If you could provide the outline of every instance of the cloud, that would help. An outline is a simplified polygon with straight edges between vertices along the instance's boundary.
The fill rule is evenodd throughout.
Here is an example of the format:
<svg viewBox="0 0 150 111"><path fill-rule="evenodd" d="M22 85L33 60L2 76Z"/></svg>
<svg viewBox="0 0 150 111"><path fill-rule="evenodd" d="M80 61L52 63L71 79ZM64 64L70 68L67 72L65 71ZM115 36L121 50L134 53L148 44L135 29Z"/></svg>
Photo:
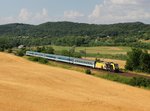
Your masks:
<svg viewBox="0 0 150 111"><path fill-rule="evenodd" d="M47 19L49 17L48 12L44 7L42 10L42 12L39 12L35 14L34 18L39 19Z"/></svg>
<svg viewBox="0 0 150 111"><path fill-rule="evenodd" d="M76 11L71 10L69 11L65 11L64 14L64 18L75 19L76 18L83 17L85 15L81 13Z"/></svg>
<svg viewBox="0 0 150 111"><path fill-rule="evenodd" d="M42 23L40 22L45 22L49 20L50 18L48 14L48 12L44 7L41 12L39 12L32 16L32 20L35 21L35 19L37 23L39 22Z"/></svg>
<svg viewBox="0 0 150 111"><path fill-rule="evenodd" d="M149 3L147 0L143 0L143 2L141 2L141 0L110 0L104 0L104 2L100 4L97 4L93 10L91 14L89 14L88 18L90 23L113 23L124 22L141 21L149 21L150 17L150 11L148 7L144 7Z"/></svg>
<svg viewBox="0 0 150 111"><path fill-rule="evenodd" d="M0 17L0 24L2 24L15 23L16 21L16 19L14 17L10 16L11 17Z"/></svg>
<svg viewBox="0 0 150 111"><path fill-rule="evenodd" d="M27 9L23 8L22 10L21 8L18 18L20 21L26 21L30 19L31 15L30 11L29 13Z"/></svg>
<svg viewBox="0 0 150 111"><path fill-rule="evenodd" d="M29 9L23 8L22 8L19 13L18 16L14 17L15 16L5 17L0 17L0 24L16 23L26 23L37 24L45 22L50 20L50 18L48 14L48 11L44 8L40 11L42 12L38 12L34 13L27 10Z"/></svg>
<svg viewBox="0 0 150 111"><path fill-rule="evenodd" d="M138 1L137 3L138 0L111 0L109 1L113 4L122 5L134 4L138 4Z"/></svg>
<svg viewBox="0 0 150 111"><path fill-rule="evenodd" d="M93 11L89 16L89 18L99 18L101 15L101 7L104 7L101 5L96 5L94 10Z"/></svg>
<svg viewBox="0 0 150 111"><path fill-rule="evenodd" d="M38 24L49 21L68 21L90 23L106 24L122 22L130 22L139 21L147 23L150 23L150 7L149 9L150 0L102 0L103 2L96 4L90 12L82 13L79 11L74 10L70 10L64 11L62 9L62 14L58 15L49 15L48 9L44 8L37 12L32 12L32 11L25 8L20 9L19 13L15 16L1 17L0 15L0 24L15 23L21 23Z"/></svg>

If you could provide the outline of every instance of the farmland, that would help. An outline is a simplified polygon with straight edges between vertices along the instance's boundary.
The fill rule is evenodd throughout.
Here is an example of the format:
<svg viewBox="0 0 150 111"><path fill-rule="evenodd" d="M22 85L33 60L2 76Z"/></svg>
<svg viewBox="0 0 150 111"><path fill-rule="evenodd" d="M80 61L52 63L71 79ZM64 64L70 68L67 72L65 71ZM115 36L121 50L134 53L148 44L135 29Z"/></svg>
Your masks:
<svg viewBox="0 0 150 111"><path fill-rule="evenodd" d="M131 51L131 47L114 46L98 46L96 47L75 47L75 51L79 53L81 53L81 51L85 51L86 53L87 54L82 54L82 58L91 60L95 60L95 58L97 58L101 60L109 62L113 62L118 63L121 69L124 69L126 63L127 53L127 52ZM56 54L58 54L62 55L61 51L62 52L64 50L70 51L68 50L72 49L72 47L66 46L51 46L55 51ZM148 52L150 52L149 49Z"/></svg>
<svg viewBox="0 0 150 111"><path fill-rule="evenodd" d="M86 53L89 54L99 54L97 53L102 54L115 54L113 55L118 54L124 54L124 55L129 51L132 49L129 47L123 47L119 46L121 47L117 46L118 47L112 46L98 46L96 47L77 47L75 48L78 53L80 50L86 50ZM68 50L72 47L62 46L52 46L56 51L67 50Z"/></svg>
<svg viewBox="0 0 150 111"><path fill-rule="evenodd" d="M65 69L43 65L25 60L24 58L16 57L16 56L4 53L0 53L0 85L0 109L3 111L19 111L17 110L26 111L58 111L84 111L82 110L91 111L99 110L112 111L129 111L133 110L138 111L150 111L150 95L149 91L142 89L129 86L117 83L87 75L79 72L67 70Z"/></svg>

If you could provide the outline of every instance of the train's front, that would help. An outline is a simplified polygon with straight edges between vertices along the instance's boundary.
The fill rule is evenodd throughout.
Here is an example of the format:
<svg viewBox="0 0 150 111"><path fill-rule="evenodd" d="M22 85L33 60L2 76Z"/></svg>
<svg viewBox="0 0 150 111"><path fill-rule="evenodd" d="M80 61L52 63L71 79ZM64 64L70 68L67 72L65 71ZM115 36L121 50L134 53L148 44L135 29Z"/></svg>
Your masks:
<svg viewBox="0 0 150 111"><path fill-rule="evenodd" d="M113 63L114 71L115 72L119 72L119 65L115 63Z"/></svg>

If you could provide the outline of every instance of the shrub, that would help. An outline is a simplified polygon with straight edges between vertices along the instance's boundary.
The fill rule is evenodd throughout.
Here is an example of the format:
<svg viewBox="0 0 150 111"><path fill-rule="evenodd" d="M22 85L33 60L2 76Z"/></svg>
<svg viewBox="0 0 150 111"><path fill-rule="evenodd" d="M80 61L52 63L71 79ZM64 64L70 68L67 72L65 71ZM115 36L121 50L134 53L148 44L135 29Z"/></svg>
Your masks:
<svg viewBox="0 0 150 111"><path fill-rule="evenodd" d="M29 57L28 59L32 61L38 62L44 64L48 63L48 60L44 58L36 57Z"/></svg>
<svg viewBox="0 0 150 111"><path fill-rule="evenodd" d="M87 74L91 74L91 70L90 69L86 69L85 72Z"/></svg>
<svg viewBox="0 0 150 111"><path fill-rule="evenodd" d="M5 49L0 47L0 52L3 52L4 50Z"/></svg>
<svg viewBox="0 0 150 111"><path fill-rule="evenodd" d="M129 84L130 80L130 78L126 77L116 74L105 74L107 75L103 75L102 78L103 78L114 81L122 83Z"/></svg>
<svg viewBox="0 0 150 111"><path fill-rule="evenodd" d="M9 48L7 51L8 53L12 53L12 49Z"/></svg>
<svg viewBox="0 0 150 111"><path fill-rule="evenodd" d="M149 79L142 77L133 77L130 81L130 85L134 86L145 87L150 87L150 79Z"/></svg>
<svg viewBox="0 0 150 111"><path fill-rule="evenodd" d="M17 56L24 56L24 51L22 50L18 50L16 53Z"/></svg>
<svg viewBox="0 0 150 111"><path fill-rule="evenodd" d="M43 58L39 58L38 61L39 62L43 64L49 63L48 62L48 60Z"/></svg>
<svg viewBox="0 0 150 111"><path fill-rule="evenodd" d="M29 57L29 60L38 62L38 57Z"/></svg>
<svg viewBox="0 0 150 111"><path fill-rule="evenodd" d="M21 48L23 49L19 49L16 51L16 55L19 56L24 56L26 52L26 48Z"/></svg>

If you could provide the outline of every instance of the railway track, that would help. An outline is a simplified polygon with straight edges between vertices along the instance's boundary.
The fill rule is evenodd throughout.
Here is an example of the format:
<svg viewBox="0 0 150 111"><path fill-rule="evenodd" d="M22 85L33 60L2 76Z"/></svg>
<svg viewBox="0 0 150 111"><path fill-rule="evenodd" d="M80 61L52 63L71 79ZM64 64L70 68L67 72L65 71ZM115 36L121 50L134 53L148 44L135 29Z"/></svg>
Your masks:
<svg viewBox="0 0 150 111"><path fill-rule="evenodd" d="M142 77L150 79L150 76L142 75L137 73L133 73L120 71L116 73L117 72L112 72L104 70L97 69L93 68L80 65L72 64L61 62L60 61L48 60L51 61L63 64L66 65L64 64L68 65L72 65L70 66L75 67L82 68L86 70L87 69L89 69L93 72L94 71L104 73L102 72L112 74L118 74L122 76L129 77ZM99 73L99 74L100 74L101 73Z"/></svg>
<svg viewBox="0 0 150 111"><path fill-rule="evenodd" d="M100 71L105 73L114 74L118 74L122 76L129 77L142 77L150 79L150 76L143 75L136 73L125 72L121 71L116 73L117 72L111 72L103 70L90 68L89 69L97 71Z"/></svg>

